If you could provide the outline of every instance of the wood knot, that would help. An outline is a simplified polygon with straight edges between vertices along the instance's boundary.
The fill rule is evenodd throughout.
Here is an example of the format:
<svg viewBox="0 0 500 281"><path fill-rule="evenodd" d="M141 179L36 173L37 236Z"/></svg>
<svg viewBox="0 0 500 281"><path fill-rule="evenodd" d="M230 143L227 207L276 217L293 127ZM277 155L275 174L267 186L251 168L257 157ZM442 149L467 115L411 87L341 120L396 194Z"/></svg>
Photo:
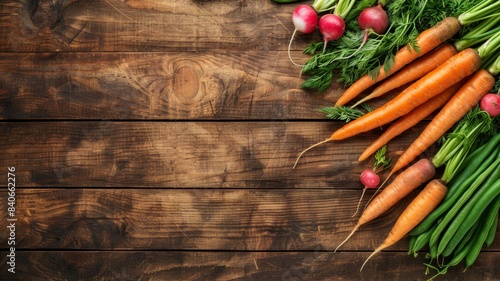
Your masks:
<svg viewBox="0 0 500 281"><path fill-rule="evenodd" d="M34 25L40 28L51 28L59 21L60 17L61 8L64 0L31 0L31 11L30 13L31 19Z"/></svg>
<svg viewBox="0 0 500 281"><path fill-rule="evenodd" d="M197 69L193 67L193 65L188 64L184 64L175 68L173 78L173 90L177 97L178 97L185 101L189 101L195 99L199 92L200 86L200 77Z"/></svg>

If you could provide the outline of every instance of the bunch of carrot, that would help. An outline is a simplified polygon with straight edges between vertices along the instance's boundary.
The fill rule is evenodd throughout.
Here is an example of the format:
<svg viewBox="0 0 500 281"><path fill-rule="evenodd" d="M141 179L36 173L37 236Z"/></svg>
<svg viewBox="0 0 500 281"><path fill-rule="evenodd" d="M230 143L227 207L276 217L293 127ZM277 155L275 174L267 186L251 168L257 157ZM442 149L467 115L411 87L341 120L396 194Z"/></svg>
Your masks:
<svg viewBox="0 0 500 281"><path fill-rule="evenodd" d="M421 33L417 38L418 52L403 47L396 55L394 63L391 69L393 73L401 68L401 72L396 72L401 79L416 77L420 77L397 96L382 106L348 123L336 131L327 139L311 146L300 153L295 164L304 153L315 146L331 141L343 140L388 124L399 118L403 118L362 154L359 160L363 160L384 145L390 140L424 118L433 111L447 103L426 129L423 134L399 159L394 166L391 174L406 166L444 134L448 130L476 104L494 85L497 72L491 73L481 68L482 64L495 57L497 50L500 45L500 30L487 41L477 48L467 48L456 53L452 51L447 52L448 59L441 63L436 64L434 59L427 60L438 67L427 67L417 75L405 75L414 68L413 64L403 67L422 55L422 59L429 58L422 53L434 51L435 47L442 46L435 51L450 50L453 46L448 47L446 41L461 28L460 21L456 18L448 17L437 25ZM371 79L368 75L363 77L346 90L343 95L337 102L337 106L341 105L388 76L382 66L376 80ZM401 85L411 82L406 79ZM433 58L432 52L429 57Z"/></svg>

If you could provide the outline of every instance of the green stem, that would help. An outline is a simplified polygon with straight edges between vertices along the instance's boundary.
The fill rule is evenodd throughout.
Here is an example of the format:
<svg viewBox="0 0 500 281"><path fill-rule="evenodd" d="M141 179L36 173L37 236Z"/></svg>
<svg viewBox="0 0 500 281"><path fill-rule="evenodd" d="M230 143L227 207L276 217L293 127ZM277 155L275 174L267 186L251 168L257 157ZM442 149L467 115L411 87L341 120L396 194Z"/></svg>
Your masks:
<svg viewBox="0 0 500 281"><path fill-rule="evenodd" d="M316 0L310 5L319 13L333 9L335 6L335 2L336 4L337 0Z"/></svg>
<svg viewBox="0 0 500 281"><path fill-rule="evenodd" d="M483 61L488 59L490 56L494 55L500 46L500 31L498 31L485 42L477 49L479 55Z"/></svg>
<svg viewBox="0 0 500 281"><path fill-rule="evenodd" d="M498 14L500 5L500 1L494 0L485 0L479 4L466 12L461 14L458 18L459 22L463 25L467 25L496 15Z"/></svg>
<svg viewBox="0 0 500 281"><path fill-rule="evenodd" d="M462 149L457 152L448 162L445 167L441 180L445 181L446 182L450 182L454 177L457 171L457 169L462 163L470 150L470 146L468 149Z"/></svg>
<svg viewBox="0 0 500 281"><path fill-rule="evenodd" d="M324 0L315 0L311 5L317 12L319 8L320 6L321 8L322 3L323 5Z"/></svg>
<svg viewBox="0 0 500 281"><path fill-rule="evenodd" d="M446 136L446 140L439 150L432 159L432 162L435 167L446 166L441 179L446 182L450 182L454 177L460 167L462 162L472 148L473 147L484 138L489 138L493 124L489 115L478 107L475 107L460 121L452 132Z"/></svg>
<svg viewBox="0 0 500 281"><path fill-rule="evenodd" d="M381 6L386 6L389 1L390 0L379 0L378 3L379 4L383 5Z"/></svg>
<svg viewBox="0 0 500 281"><path fill-rule="evenodd" d="M442 148L432 159L432 161L435 167L439 167L446 163L459 151L468 144L468 148L474 142L478 135L481 131L481 127L485 125L484 123L479 123L467 134L464 135L460 134L461 137L454 137L447 140ZM453 171L456 167L450 167ZM466 124L464 127L468 126Z"/></svg>
<svg viewBox="0 0 500 281"><path fill-rule="evenodd" d="M339 0L338 3L335 8L333 13L339 16L344 19L349 13L353 6L355 2L354 0Z"/></svg>
<svg viewBox="0 0 500 281"><path fill-rule="evenodd" d="M467 33L455 42L454 45L457 50L460 51L473 46L486 40L493 34L500 30L500 26L498 26L498 22L500 22L500 17L492 17L482 22Z"/></svg>
<svg viewBox="0 0 500 281"><path fill-rule="evenodd" d="M500 73L500 54L493 63L487 68L488 72L494 76L495 76Z"/></svg>

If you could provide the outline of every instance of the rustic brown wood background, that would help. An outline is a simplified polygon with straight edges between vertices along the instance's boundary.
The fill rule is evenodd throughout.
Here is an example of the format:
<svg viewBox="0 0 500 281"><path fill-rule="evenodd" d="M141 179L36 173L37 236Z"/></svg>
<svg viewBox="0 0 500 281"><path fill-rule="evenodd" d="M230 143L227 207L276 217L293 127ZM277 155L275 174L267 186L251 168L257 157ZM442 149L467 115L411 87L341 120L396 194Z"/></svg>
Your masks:
<svg viewBox="0 0 500 281"><path fill-rule="evenodd" d="M300 70L290 63L287 56L288 41L293 30L290 15L294 5L279 5L267 0L246 1L82 0L2 0L0 6L0 177L2 182L0 218L1 280L425 280L425 251L416 258L406 255L407 239L371 259L361 274L358 270L365 258L384 238L395 219L414 194L380 218L362 228L339 252L332 253L356 221L352 216L362 188L357 175L374 160L359 164L356 159L363 148L377 137L380 131L369 132L344 142L330 143L312 150L292 169L295 158L300 150L325 138L343 123L326 120L316 109L330 105L342 92L342 87L334 83L324 95L301 90ZM499 280L500 237L494 245L482 253L474 266L463 272L463 267L452 268L441 280ZM7 188L7 167L15 167L16 191L15 274L8 273ZM424 126L425 122L389 145L389 157L397 156ZM301 51L310 41L319 39L318 34L297 37L291 53L298 62L307 60ZM424 157L432 155L436 148L432 147Z"/></svg>

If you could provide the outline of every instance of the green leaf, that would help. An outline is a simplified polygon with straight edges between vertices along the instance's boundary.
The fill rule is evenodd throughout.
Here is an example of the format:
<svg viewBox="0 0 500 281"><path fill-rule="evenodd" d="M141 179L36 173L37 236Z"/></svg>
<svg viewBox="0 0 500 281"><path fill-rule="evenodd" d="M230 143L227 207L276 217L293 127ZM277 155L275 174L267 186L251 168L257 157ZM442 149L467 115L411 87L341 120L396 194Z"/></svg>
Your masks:
<svg viewBox="0 0 500 281"><path fill-rule="evenodd" d="M362 116L366 113L362 111L362 110L345 106L338 106L334 107L324 107L319 109L320 112L325 113L327 118L335 120L339 120L347 122L349 122Z"/></svg>
<svg viewBox="0 0 500 281"><path fill-rule="evenodd" d="M387 150L386 145L385 145L379 149L375 154L375 158L374 169L373 167L374 172L378 173L390 167L391 163L391 158L387 158L386 156Z"/></svg>

